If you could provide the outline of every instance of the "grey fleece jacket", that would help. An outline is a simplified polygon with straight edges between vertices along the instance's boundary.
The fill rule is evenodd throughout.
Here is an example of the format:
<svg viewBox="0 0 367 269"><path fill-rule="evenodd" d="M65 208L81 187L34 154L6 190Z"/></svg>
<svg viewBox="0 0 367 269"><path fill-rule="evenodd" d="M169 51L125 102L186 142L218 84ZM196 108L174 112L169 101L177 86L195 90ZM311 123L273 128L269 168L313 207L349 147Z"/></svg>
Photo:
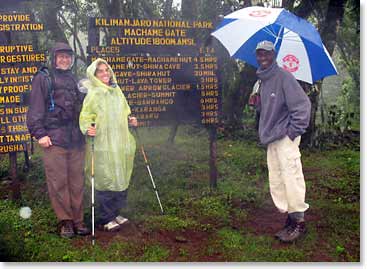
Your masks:
<svg viewBox="0 0 367 269"><path fill-rule="evenodd" d="M261 143L267 145L288 135L291 140L304 133L309 124L310 118L311 104L309 99L302 88L292 74L284 70L277 65L276 60L269 68L264 70L258 69L256 73L261 81L260 92L261 105L260 106L260 111L259 134Z"/></svg>

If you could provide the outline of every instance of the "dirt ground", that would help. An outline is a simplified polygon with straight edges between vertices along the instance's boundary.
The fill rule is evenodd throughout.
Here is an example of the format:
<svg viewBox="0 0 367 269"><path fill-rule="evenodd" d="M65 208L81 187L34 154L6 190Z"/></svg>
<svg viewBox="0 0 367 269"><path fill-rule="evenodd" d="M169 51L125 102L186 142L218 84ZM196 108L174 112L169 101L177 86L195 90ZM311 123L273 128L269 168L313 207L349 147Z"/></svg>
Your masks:
<svg viewBox="0 0 367 269"><path fill-rule="evenodd" d="M96 239L101 247L106 247L113 241L119 240L132 243L133 241L139 245L145 245L151 243L157 243L171 250L167 261L172 262L179 262L182 258L179 253L183 250L190 254L190 260L201 262L224 262L225 260L220 252L209 255L204 255L202 250L207 248L208 242L211 232L207 232L188 229L184 231L145 231L142 224L129 221L129 222L121 227L120 231L114 232L108 232L96 230ZM247 214L252 217L242 222L233 222L231 225L233 229L239 229L245 227L252 235L266 235L273 236L276 232L282 228L285 222L286 215L278 212L269 198L261 208L253 209ZM328 247L323 239L323 230L327 229L318 223L321 217L315 210L309 209L306 216L307 223L311 223L317 227L318 235L320 239L318 244L313 252L310 260L317 262L331 262L334 260L328 254ZM91 237L86 237L75 241L75 245L81 247L90 244ZM286 248L290 245L279 242L275 238L272 247L276 249Z"/></svg>
<svg viewBox="0 0 367 269"><path fill-rule="evenodd" d="M192 229L188 229L179 231L167 231L163 230L151 231L146 230L143 223L138 223L132 220L121 227L120 231L114 232L107 232L96 229L96 239L99 245L103 248L107 248L110 243L118 241L131 243L137 246L143 254L144 246L158 244L170 250L167 261L172 262L188 261L207 262L222 262L227 261L221 252L214 252L210 256L204 253L210 243L208 240L214 235L215 231L204 231ZM237 231L245 228L247 232L256 236L267 235L271 237L284 226L286 214L280 214L272 203L270 193L262 206L257 208L247 209L247 215L252 216L242 220L232 220L230 226ZM326 232L331 229L320 221L322 218L321 213L311 207L307 212L306 217L306 222L314 227L317 232L317 244L313 247L309 254L309 260L315 262L335 262L335 257L330 256L331 251L326 239ZM11 180L7 180L2 182L0 186L0 199L10 198L9 192ZM77 238L72 242L77 248L82 248L91 244L91 236ZM355 238L355 242L350 242L347 248L352 250L357 253L360 247L359 242L359 238ZM279 242L275 238L272 244L272 248L277 249L287 248L290 245ZM305 171L309 180L313 180L312 174L316 171ZM181 256L183 252L186 253L186 257ZM240 204L235 206L241 206Z"/></svg>

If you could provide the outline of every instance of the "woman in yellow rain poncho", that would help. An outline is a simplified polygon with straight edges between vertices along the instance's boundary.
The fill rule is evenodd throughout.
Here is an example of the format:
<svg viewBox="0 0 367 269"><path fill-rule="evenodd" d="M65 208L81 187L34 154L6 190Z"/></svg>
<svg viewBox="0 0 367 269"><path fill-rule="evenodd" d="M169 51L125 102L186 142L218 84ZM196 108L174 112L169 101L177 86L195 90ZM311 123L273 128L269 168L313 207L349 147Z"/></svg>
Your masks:
<svg viewBox="0 0 367 269"><path fill-rule="evenodd" d="M121 90L116 82L116 78L111 68L105 60L101 59L96 59L87 69L87 80L83 82L83 86L89 90L85 98L80 116L80 128L82 133L94 138L94 154L95 162L94 168L97 209L100 217L98 222L106 231L114 231L119 229L120 225L128 220L119 215L119 211L126 204L127 196L127 192L132 172L136 146L135 140L128 129L128 125L137 126L137 121L135 117L128 116L131 112L128 104ZM91 176L91 139L87 139L86 166L85 172L87 176ZM95 123L94 128L91 123Z"/></svg>

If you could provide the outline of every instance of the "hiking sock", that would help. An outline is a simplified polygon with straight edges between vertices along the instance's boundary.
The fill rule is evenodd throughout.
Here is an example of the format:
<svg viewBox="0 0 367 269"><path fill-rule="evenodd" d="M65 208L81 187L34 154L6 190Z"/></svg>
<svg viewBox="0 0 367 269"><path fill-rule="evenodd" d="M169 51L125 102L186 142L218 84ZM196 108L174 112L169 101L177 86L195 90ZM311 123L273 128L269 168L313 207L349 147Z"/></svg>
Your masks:
<svg viewBox="0 0 367 269"><path fill-rule="evenodd" d="M297 222L304 221L304 212L292 212L294 213L290 213L288 214L292 221Z"/></svg>

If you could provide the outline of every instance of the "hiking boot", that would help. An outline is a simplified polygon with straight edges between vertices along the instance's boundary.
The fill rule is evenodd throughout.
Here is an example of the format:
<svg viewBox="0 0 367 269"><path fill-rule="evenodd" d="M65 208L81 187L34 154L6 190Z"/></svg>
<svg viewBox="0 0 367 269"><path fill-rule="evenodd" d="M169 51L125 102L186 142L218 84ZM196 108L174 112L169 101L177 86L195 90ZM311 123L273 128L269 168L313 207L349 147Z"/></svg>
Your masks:
<svg viewBox="0 0 367 269"><path fill-rule="evenodd" d="M292 223L292 221L289 215L288 214L284 227L276 233L274 234L275 238L280 238L284 236L287 232L290 227L291 227Z"/></svg>
<svg viewBox="0 0 367 269"><path fill-rule="evenodd" d="M117 220L113 220L104 225L104 230L109 232L118 231L120 229L120 225L115 221Z"/></svg>
<svg viewBox="0 0 367 269"><path fill-rule="evenodd" d="M70 220L64 220L60 222L59 227L60 225L59 232L60 236L63 238L70 238L74 237L73 222Z"/></svg>
<svg viewBox="0 0 367 269"><path fill-rule="evenodd" d="M283 242L288 243L294 242L302 237L306 234L307 230L306 231L305 221L303 220L301 221L293 222L292 224L287 231L283 236L279 237L279 240Z"/></svg>
<svg viewBox="0 0 367 269"><path fill-rule="evenodd" d="M128 219L123 217L119 215L119 216L116 217L115 220L119 225L123 225L124 223L128 222Z"/></svg>
<svg viewBox="0 0 367 269"><path fill-rule="evenodd" d="M74 224L74 230L75 234L82 236L88 235L90 234L90 230L88 229L84 223L80 223L78 224Z"/></svg>

